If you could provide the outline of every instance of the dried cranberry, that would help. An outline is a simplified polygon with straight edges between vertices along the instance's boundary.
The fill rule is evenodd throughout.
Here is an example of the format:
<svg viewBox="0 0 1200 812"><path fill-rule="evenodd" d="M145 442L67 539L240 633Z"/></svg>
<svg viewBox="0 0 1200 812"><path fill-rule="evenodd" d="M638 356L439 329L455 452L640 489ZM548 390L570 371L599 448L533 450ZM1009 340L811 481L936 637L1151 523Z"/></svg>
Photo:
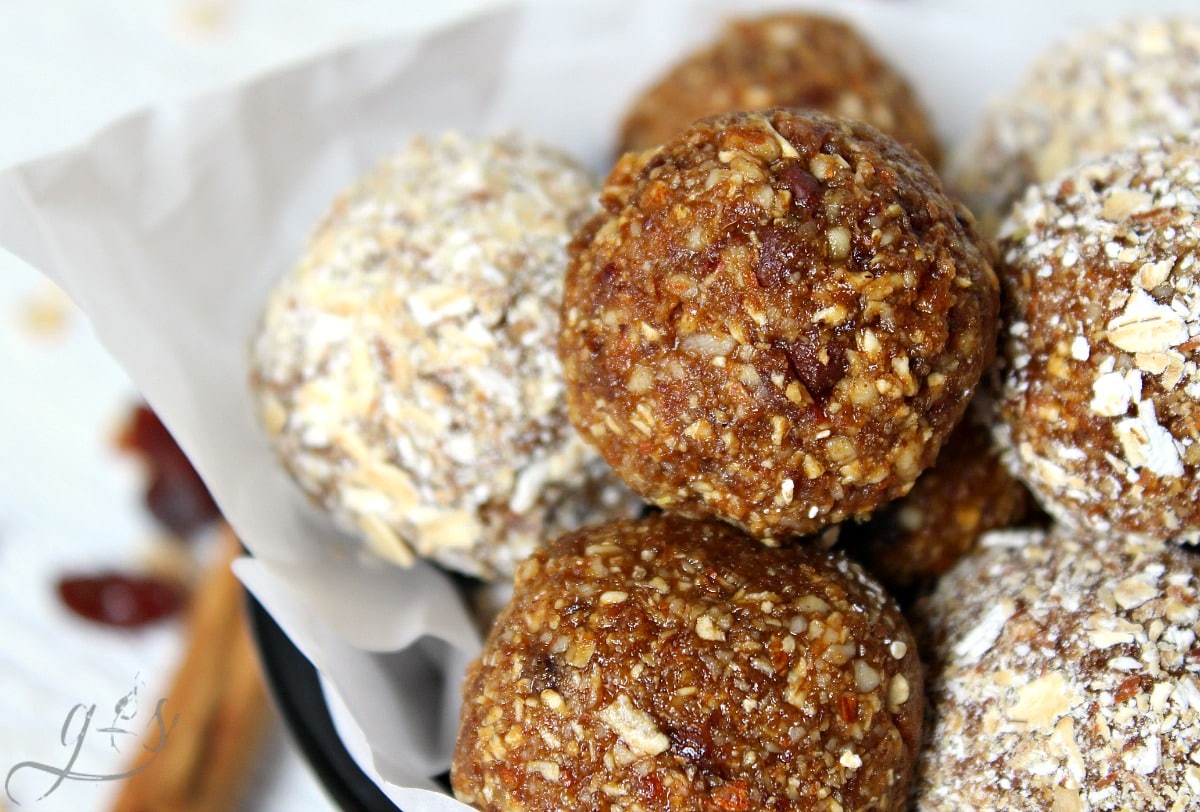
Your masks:
<svg viewBox="0 0 1200 812"><path fill-rule="evenodd" d="M57 586L58 594L65 605L79 616L98 623L125 628L136 628L170 616L178 612L184 604L184 594L179 587L157 578L124 575L119 573L106 573L93 576L65 576L59 579Z"/></svg>
<svg viewBox="0 0 1200 812"><path fill-rule="evenodd" d="M154 412L148 406L138 405L132 412L118 439L119 447L143 457L149 469L149 482L145 494L147 508L157 521L174 533L185 536L190 534L219 518L220 513L210 493L184 453Z"/></svg>

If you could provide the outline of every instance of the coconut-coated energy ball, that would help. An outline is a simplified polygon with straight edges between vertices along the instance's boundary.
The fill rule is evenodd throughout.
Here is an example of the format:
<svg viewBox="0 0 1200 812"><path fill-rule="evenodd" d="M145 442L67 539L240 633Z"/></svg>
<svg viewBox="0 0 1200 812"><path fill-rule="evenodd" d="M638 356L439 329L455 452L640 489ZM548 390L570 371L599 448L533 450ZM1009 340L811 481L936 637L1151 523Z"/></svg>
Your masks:
<svg viewBox="0 0 1200 812"><path fill-rule="evenodd" d="M875 582L845 556L796 545L774 548L753 544L730 525L660 514L638 521L615 522L567 534L519 566L512 600L495 623L482 654L468 670L451 780L457 798L485 812L590 812L594 810L779 810L898 811L904 809L923 719L922 672L905 618Z"/></svg>
<svg viewBox="0 0 1200 812"><path fill-rule="evenodd" d="M720 115L697 123L659 150L628 155L614 168L601 195L602 208L572 243L564 296L560 349L571 420L633 489L666 510L729 520L764 540L803 534L873 509L908 490L960 418L994 349L999 295L989 247L979 237L968 212L946 195L927 163L870 125L811 112L783 110Z"/></svg>
<svg viewBox="0 0 1200 812"><path fill-rule="evenodd" d="M844 549L897 596L928 585L949 568L988 531L1015 526L1028 516L1033 503L1026 487L1005 468L988 427L973 418L977 410L972 407L944 444L935 464L920 476L908 494L882 507L864 523L848 522L839 528Z"/></svg>
<svg viewBox="0 0 1200 812"><path fill-rule="evenodd" d="M1085 810L1182 810L1200 808L1200 769L1194 761L1200 745L1200 651L1195 644L1200 625L1200 557L1175 545L1147 538L1110 536L1084 538L1058 528L1050 533L1011 531L989 535L941 579L934 593L916 605L913 615L928 663L931 724L920 759L915 795L917 812Z"/></svg>
<svg viewBox="0 0 1200 812"><path fill-rule="evenodd" d="M931 124L909 84L848 22L811 13L782 12L756 17L729 20L712 43L684 57L636 99L623 122L619 139L621 151L641 150L663 144L699 118L722 113L780 107L813 108L829 114L864 120L916 149L935 166L942 152Z"/></svg>
<svg viewBox="0 0 1200 812"><path fill-rule="evenodd" d="M1082 166L1028 192L1002 226L1000 271L1006 302L995 429L1013 473L1024 479L1049 513L1064 524L1196 541L1200 531L1200 267L1196 263L1200 234L1200 133L1151 141Z"/></svg>
<svg viewBox="0 0 1200 812"><path fill-rule="evenodd" d="M505 575L542 540L590 521L635 514L638 504L597 455L577 438L566 417L560 368L554 351L568 236L594 211L595 186L589 174L566 156L518 135L476 140L449 134L411 139L338 198L309 241L303 256L270 293L252 349L252 388L265 432L282 462L301 488L379 556L404 565L423 555L461 572L486 577Z"/></svg>
<svg viewBox="0 0 1200 812"><path fill-rule="evenodd" d="M976 132L951 159L947 174L949 184L976 214L985 233L993 235L1008 210L1030 184L1043 182L1078 164L1126 147L1139 137L1177 134L1200 126L1200 21L1193 19L1131 18L1079 33L1047 50L1033 65L1019 85L989 105Z"/></svg>

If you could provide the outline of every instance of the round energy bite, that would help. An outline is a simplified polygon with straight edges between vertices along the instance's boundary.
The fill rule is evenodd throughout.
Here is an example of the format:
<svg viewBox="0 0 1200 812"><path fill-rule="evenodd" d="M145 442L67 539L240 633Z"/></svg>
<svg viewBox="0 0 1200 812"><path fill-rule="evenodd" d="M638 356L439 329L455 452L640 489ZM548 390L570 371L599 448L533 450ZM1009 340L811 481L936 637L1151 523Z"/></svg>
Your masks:
<svg viewBox="0 0 1200 812"><path fill-rule="evenodd" d="M905 804L924 712L920 666L906 621L873 580L844 556L797 546L770 548L748 543L739 531L725 524L662 514L638 521L615 522L568 534L519 566L513 600L498 618L481 655L469 670L451 779L457 798L487 812L599 810L901 810Z"/></svg>
<svg viewBox="0 0 1200 812"><path fill-rule="evenodd" d="M573 240L564 296L560 344L571 420L632 488L663 508L695 516L718 516L764 539L803 534L866 512L907 491L961 416L994 349L998 296L990 248L979 240L969 213L945 195L928 164L870 125L802 110L726 114L701 121L658 151L627 155L613 170L602 193L602 210Z"/></svg>
<svg viewBox="0 0 1200 812"><path fill-rule="evenodd" d="M697 119L721 113L777 107L802 107L868 122L917 149L932 164L937 165L941 152L936 136L910 85L845 21L813 14L785 12L760 17L729 20L711 44L685 57L636 99L623 123L620 135L620 151L642 150L665 143Z"/></svg>
<svg viewBox="0 0 1200 812"><path fill-rule="evenodd" d="M306 493L384 558L407 565L415 553L469 574L490 577L506 574L544 539L587 522L634 514L636 503L596 454L577 438L566 417L559 363L554 351L568 235L594 211L595 185L583 168L557 152L518 136L473 140L450 134L411 140L341 195L315 231L300 262L272 289L252 349L252 385L262 423L283 464Z"/></svg>
<svg viewBox="0 0 1200 812"><path fill-rule="evenodd" d="M988 106L978 130L951 159L947 172L948 183L977 216L985 233L993 235L1012 204L1030 184L1045 182L1068 168L1126 147L1139 137L1172 134L1200 126L1200 20L1135 18L1080 33L1046 51L1017 87Z"/></svg>
<svg viewBox="0 0 1200 812"><path fill-rule="evenodd" d="M992 441L989 428L976 420L972 408L946 441L934 465L920 476L908 494L884 506L866 522L842 524L840 537L846 549L896 595L928 585L949 568L987 531L1015 526L1028 515L1032 502L1027 488L1009 473Z"/></svg>
<svg viewBox="0 0 1200 812"><path fill-rule="evenodd" d="M1196 540L1200 527L1200 279L1196 256L1200 243L1200 133L1155 140L1077 168L1042 186L1031 188L1002 226L1000 272L1006 304L996 433L1012 471L1027 482L1046 510L1063 524Z"/></svg>
<svg viewBox="0 0 1200 812"><path fill-rule="evenodd" d="M1049 533L992 533L942 578L933 594L917 604L913 615L928 658L931 725L920 757L915 797L919 812L958 812L965 809L1044 810L1182 810L1200 807L1200 771L1193 761L1200 742L1200 650L1195 647L1200 624L1200 558L1171 544L1137 537L1082 538L1060 529Z"/></svg>

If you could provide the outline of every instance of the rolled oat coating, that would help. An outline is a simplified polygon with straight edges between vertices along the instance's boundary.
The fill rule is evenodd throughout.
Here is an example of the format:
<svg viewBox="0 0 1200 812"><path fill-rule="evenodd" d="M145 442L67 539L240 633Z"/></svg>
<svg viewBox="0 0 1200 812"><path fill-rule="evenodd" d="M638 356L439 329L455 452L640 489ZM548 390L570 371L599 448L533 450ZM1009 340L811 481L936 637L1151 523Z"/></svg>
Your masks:
<svg viewBox="0 0 1200 812"><path fill-rule="evenodd" d="M687 56L637 98L623 123L620 138L621 151L643 150L665 143L697 119L720 113L782 107L813 108L829 114L864 120L917 149L934 166L939 162L941 150L930 124L910 85L847 22L817 15L789 12L729 21L710 45Z"/></svg>
<svg viewBox="0 0 1200 812"><path fill-rule="evenodd" d="M499 618L464 687L464 705L451 778L457 797L487 812L598 810L903 810L924 711L920 667L907 625L894 605L862 570L843 556L796 546L770 548L748 543L739 531L723 523L661 515L638 521L613 522L567 535L525 561L518 569L514 598Z"/></svg>
<svg viewBox="0 0 1200 812"><path fill-rule="evenodd" d="M1048 512L1064 524L1196 541L1200 532L1200 268L1195 262L1200 239L1200 133L1151 141L1083 166L1028 192L1002 227L1000 273L1006 296L996 431L1011 469L1027 482Z"/></svg>
<svg viewBox="0 0 1200 812"><path fill-rule="evenodd" d="M338 198L308 243L305 255L271 292L252 350L252 384L263 425L283 464L306 492L382 557L406 565L415 555L428 556L452 568L485 577L506 574L542 540L590 521L634 514L636 501L574 432L566 419L559 363L554 353L561 283L570 232L594 211L594 185L587 173L563 155L517 136L475 140L448 135L411 140Z"/></svg>
<svg viewBox="0 0 1200 812"><path fill-rule="evenodd" d="M573 240L565 290L560 344L571 420L632 488L666 510L730 520L763 539L800 535L873 509L908 490L957 422L994 350L998 294L989 248L978 239L969 213L945 196L927 164L871 126L799 110L721 115L698 123L660 150L627 155L613 171L601 196L603 209Z"/></svg>
<svg viewBox="0 0 1200 812"><path fill-rule="evenodd" d="M941 579L935 592L917 605L913 618L928 658L931 725L919 760L915 808L921 812L999 809L1027 812L1047 810L1188 810L1200 807L1200 770L1195 761L1200 743L1200 651L1195 644L1200 625L1200 558L1173 545L1146 539L1110 537L1083 539L1060 529L1049 534L1008 532L989 535Z"/></svg>
<svg viewBox="0 0 1200 812"><path fill-rule="evenodd" d="M992 236L1012 205L1030 184L1043 182L1076 165L1126 147L1139 137L1169 135L1200 127L1200 20L1150 18L1127 19L1098 29L1084 31L1047 50L1012 91L990 104L977 131L952 157L947 172L948 184L977 216L985 233Z"/></svg>
<svg viewBox="0 0 1200 812"><path fill-rule="evenodd" d="M969 416L960 422L944 445L934 465L920 476L908 494L884 506L866 522L842 524L840 536L844 549L895 594L924 587L948 569L987 531L1016 526L1029 514L1032 502L1027 488L1005 468L987 427Z"/></svg>

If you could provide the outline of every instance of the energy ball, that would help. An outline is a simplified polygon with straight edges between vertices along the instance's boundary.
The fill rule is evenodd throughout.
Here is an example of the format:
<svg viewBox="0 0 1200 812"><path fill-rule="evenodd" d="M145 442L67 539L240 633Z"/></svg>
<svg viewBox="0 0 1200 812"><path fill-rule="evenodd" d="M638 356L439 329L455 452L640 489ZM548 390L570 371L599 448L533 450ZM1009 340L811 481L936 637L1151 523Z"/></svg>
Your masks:
<svg viewBox="0 0 1200 812"><path fill-rule="evenodd" d="M919 477L907 495L885 505L866 522L843 524L840 535L847 551L896 595L926 587L955 563L985 532L1017 525L1029 514L1032 501L1027 488L1007 471L992 440L989 428L974 418L976 410L971 408L943 446L935 464Z"/></svg>
<svg viewBox="0 0 1200 812"><path fill-rule="evenodd" d="M994 351L999 299L990 246L980 240L968 212L944 194L928 164L870 125L808 111L782 110L722 115L701 121L659 150L627 155L613 170L601 195L602 210L573 240L565 288L560 343L571 420L632 488L660 507L688 515L721 517L766 540L807 533L871 510L908 490L958 421Z"/></svg>
<svg viewBox="0 0 1200 812"><path fill-rule="evenodd" d="M1126 147L1139 137L1173 134L1200 127L1200 20L1135 18L1080 33L1046 51L1016 88L988 106L979 128L952 158L947 173L948 183L976 215L985 233L994 235L1001 219L1029 185L1043 182L1076 165Z"/></svg>
<svg viewBox="0 0 1200 812"><path fill-rule="evenodd" d="M799 546L769 548L748 542L739 531L723 523L660 515L642 520L609 523L564 536L519 566L513 600L503 612L468 675L451 781L458 798L485 812L642 809L705 812L713 810L904 810L922 724L922 673L907 623L876 583L846 557Z"/></svg>
<svg viewBox="0 0 1200 812"><path fill-rule="evenodd" d="M283 464L305 492L381 557L405 565L424 555L452 569L487 578L509 574L542 540L590 521L635 514L637 504L596 454L577 438L566 417L560 366L554 352L568 236L594 212L595 183L583 169L560 153L516 135L474 140L450 134L437 138L414 138L341 195L315 231L300 262L279 281L269 297L252 348L252 387L263 427Z"/></svg>
<svg viewBox="0 0 1200 812"><path fill-rule="evenodd" d="M915 808L921 812L998 809L1026 812L1049 810L1181 810L1200 807L1200 770L1194 762L1200 741L1200 652L1195 643L1200 624L1200 558L1181 548L1155 540L1111 536L1085 539L1057 529L1050 533L993 533L941 579L935 592L916 607L914 622L923 641L928 634L930 726L918 769Z"/></svg>
<svg viewBox="0 0 1200 812"><path fill-rule="evenodd" d="M621 151L643 150L666 142L700 118L721 113L780 107L813 108L829 114L864 120L917 149L930 162L936 166L942 152L931 126L911 87L849 23L828 17L804 13L786 12L759 17L729 20L712 43L684 58L637 98L622 125L619 139Z"/></svg>
<svg viewBox="0 0 1200 812"><path fill-rule="evenodd" d="M1063 524L1195 541L1200 533L1200 318L1200 267L1195 263L1200 240L1200 133L1155 140L1082 166L1028 192L1002 226L1000 273L1006 301L996 433L1012 471L1027 482L1046 510Z"/></svg>

